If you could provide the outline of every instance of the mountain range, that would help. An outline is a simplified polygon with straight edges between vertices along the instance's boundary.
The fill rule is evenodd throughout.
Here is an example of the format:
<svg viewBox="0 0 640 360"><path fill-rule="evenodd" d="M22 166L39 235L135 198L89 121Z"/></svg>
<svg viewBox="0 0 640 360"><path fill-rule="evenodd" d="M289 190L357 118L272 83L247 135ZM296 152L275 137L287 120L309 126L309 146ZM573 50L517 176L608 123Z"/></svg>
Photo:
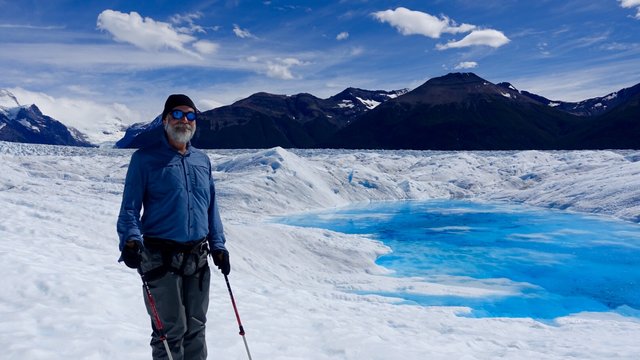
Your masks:
<svg viewBox="0 0 640 360"><path fill-rule="evenodd" d="M36 105L21 105L13 94L5 90L0 89L0 140L16 142L59 145L82 146L89 147L94 145L87 141L85 135L74 128L65 126L64 124L48 116L44 115Z"/></svg>
<svg viewBox="0 0 640 360"><path fill-rule="evenodd" d="M508 83L494 84L472 73L451 73L444 76L433 78L411 91L405 89L392 91L349 88L327 99L321 99L306 93L289 96L259 92L232 104L200 113L192 143L198 148L267 148L277 146L288 148L412 149L455 150L577 149L606 149L640 148L640 84L604 96L577 102L554 101L526 91L521 91ZM131 125L115 146L122 148L137 148L156 140L162 133L161 120L158 116L151 122Z"/></svg>
<svg viewBox="0 0 640 360"><path fill-rule="evenodd" d="M357 119L361 115L386 101L408 93L407 89L392 91L374 91L352 88L348 88L340 93L327 99L321 99L309 94L304 93L291 96L277 95L262 92L254 94L231 105L210 110L199 114L197 129L193 141L194 145L201 148L268 148L276 146L299 148L311 148L328 142L335 133ZM149 124L136 124L129 128L123 139L116 143L116 147L139 147L157 138L154 130L160 126L162 120L157 118Z"/></svg>

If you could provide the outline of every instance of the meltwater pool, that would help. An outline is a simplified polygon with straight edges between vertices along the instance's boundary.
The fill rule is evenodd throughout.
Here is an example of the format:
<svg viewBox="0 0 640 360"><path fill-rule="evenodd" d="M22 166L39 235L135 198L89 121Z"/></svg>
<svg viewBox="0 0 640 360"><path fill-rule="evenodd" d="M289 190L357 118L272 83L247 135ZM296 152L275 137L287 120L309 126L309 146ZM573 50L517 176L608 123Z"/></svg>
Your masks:
<svg viewBox="0 0 640 360"><path fill-rule="evenodd" d="M378 258L377 263L395 271L395 276L418 276L430 282L445 282L455 279L468 279L470 285L484 286L498 278L521 285L518 294L506 296L476 297L419 295L400 292L378 294L403 298L408 303L421 305L464 306L472 308L470 316L485 317L526 317L549 319L584 311L616 311L633 316L640 314L640 225L604 217L516 205L450 200L381 202L329 211L302 214L278 220L279 222L297 226L324 228L349 234L367 234L392 248L393 252Z"/></svg>

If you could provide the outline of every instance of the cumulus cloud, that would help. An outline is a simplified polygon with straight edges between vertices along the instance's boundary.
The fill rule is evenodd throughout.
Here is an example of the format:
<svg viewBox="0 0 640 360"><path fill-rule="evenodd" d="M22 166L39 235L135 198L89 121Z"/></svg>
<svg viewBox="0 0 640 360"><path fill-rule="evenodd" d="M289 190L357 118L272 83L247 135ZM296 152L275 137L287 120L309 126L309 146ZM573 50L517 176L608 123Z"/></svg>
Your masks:
<svg viewBox="0 0 640 360"><path fill-rule="evenodd" d="M250 31L245 29L241 29L237 24L234 24L234 26L233 31L236 36L240 38L256 38Z"/></svg>
<svg viewBox="0 0 640 360"><path fill-rule="evenodd" d="M478 65L478 63L473 61L464 61L466 62L461 62L457 64L454 68L455 69L469 69L476 68Z"/></svg>
<svg viewBox="0 0 640 360"><path fill-rule="evenodd" d="M473 31L462 39L458 41L451 41L445 44L439 44L435 46L439 50L443 50L453 48L459 48L473 46L483 45L497 48L506 44L511 41L501 32L491 29L486 29L482 30L475 30Z"/></svg>
<svg viewBox="0 0 640 360"><path fill-rule="evenodd" d="M277 78L285 80L291 80L295 78L292 74L288 66L282 64L274 63L269 63L267 70L267 76L274 78Z"/></svg>
<svg viewBox="0 0 640 360"><path fill-rule="evenodd" d="M244 59L250 63L255 64L255 71L259 73L264 74L269 77L272 78L284 80L288 80L299 79L299 76L295 76L291 70L295 66L300 66L307 65L308 63L296 58L291 57L283 58L275 58L275 60L266 60L256 56L249 56Z"/></svg>
<svg viewBox="0 0 640 360"><path fill-rule="evenodd" d="M196 40L196 38L190 35L181 33L174 29L170 24L156 21L150 18L143 18L136 12L126 13L110 10L105 10L98 16L97 23L97 27L102 30L109 32L113 37L117 41L131 44L139 48L149 51L157 51L166 48L172 49L186 53L185 45Z"/></svg>
<svg viewBox="0 0 640 360"><path fill-rule="evenodd" d="M421 35L436 39L441 37L443 33L454 34L471 32L460 41L451 41L446 44L437 44L437 49L442 50L452 48L457 48L480 45L486 45L496 48L506 44L510 41L502 32L492 29L479 29L474 25L464 23L460 25L446 16L442 15L437 17L424 12L410 10L406 8L400 7L393 10L388 10L375 12L371 15L381 22L388 23L399 31L402 35ZM640 1L640 0L626 0L629 1Z"/></svg>
<svg viewBox="0 0 640 360"><path fill-rule="evenodd" d="M457 25L454 21L445 16L437 17L423 12L411 10L403 7L399 7L394 10L388 10L372 13L372 16L381 22L388 23L399 31L402 35L421 35L433 38L439 38L442 33L462 33L470 31L476 28L476 26L468 24Z"/></svg>
<svg viewBox="0 0 640 360"><path fill-rule="evenodd" d="M633 17L635 18L639 20L640 20L640 0L619 0L620 6L624 8L636 8L637 14Z"/></svg>
<svg viewBox="0 0 640 360"><path fill-rule="evenodd" d="M201 40L191 34L196 33L206 33L202 27L195 25L193 21L202 15L197 13L182 15L176 15L170 19L175 24L187 23L187 27L174 27L171 23L160 22L148 17L143 18L138 12L124 13L112 10L104 10L97 18L97 28L110 33L116 42L128 43L146 51L157 51L165 49L171 49L200 59L200 54L213 54L219 46L211 41ZM193 46L194 52L186 47L190 45Z"/></svg>
<svg viewBox="0 0 640 360"><path fill-rule="evenodd" d="M349 33L347 32L340 32L336 37L336 38L339 42L341 40L345 40L349 37Z"/></svg>
<svg viewBox="0 0 640 360"><path fill-rule="evenodd" d="M267 68L266 75L270 77L285 80L290 80L298 78L291 73L291 67L296 66L305 65L305 62L295 58L286 58L284 59L276 59L276 62L267 61Z"/></svg>

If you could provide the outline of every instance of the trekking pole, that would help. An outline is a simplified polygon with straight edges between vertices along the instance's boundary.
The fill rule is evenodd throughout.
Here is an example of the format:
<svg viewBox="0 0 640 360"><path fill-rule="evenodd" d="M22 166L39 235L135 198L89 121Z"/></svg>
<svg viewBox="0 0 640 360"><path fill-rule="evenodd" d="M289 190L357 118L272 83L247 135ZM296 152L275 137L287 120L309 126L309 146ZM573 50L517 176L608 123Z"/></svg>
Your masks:
<svg viewBox="0 0 640 360"><path fill-rule="evenodd" d="M242 336L249 360L253 360L252 359L245 336L245 332L239 316L239 315L234 298L227 275L224 275L224 276L228 290L234 310L235 314L239 327L240 332L238 334Z"/></svg>
<svg viewBox="0 0 640 360"><path fill-rule="evenodd" d="M173 360L172 354L169 347L163 325L159 316L154 299L150 291L149 285L145 279L144 275L139 270L142 280L143 284L149 303L152 313L153 319L155 323L157 332L160 339L163 343L168 356L169 360Z"/></svg>

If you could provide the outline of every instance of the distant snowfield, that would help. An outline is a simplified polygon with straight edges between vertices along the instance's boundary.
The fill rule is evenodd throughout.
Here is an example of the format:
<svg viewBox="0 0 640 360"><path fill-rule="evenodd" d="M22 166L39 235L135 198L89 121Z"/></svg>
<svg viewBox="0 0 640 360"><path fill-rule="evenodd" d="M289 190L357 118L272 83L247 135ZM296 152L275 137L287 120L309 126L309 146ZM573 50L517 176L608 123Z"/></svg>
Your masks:
<svg viewBox="0 0 640 360"><path fill-rule="evenodd" d="M473 296L511 292L508 283L498 290L429 283L417 278L394 278L374 260L390 249L375 240L318 229L301 228L271 223L271 216L380 200L451 198L516 202L612 216L635 222L640 222L640 152L583 151L579 152L468 152L292 151L276 148L267 150L207 151L212 160L232 265L230 278L253 359L637 359L640 349L640 312L626 307L607 313L578 313L545 324L528 318L466 318L467 308L409 306L396 304L396 299L353 293L357 291L386 291L403 288L419 293ZM3 278L0 296L0 347L3 359L148 359L150 326L137 273L116 262L118 255L115 225L120 203L123 182L131 151L29 145L0 142L0 269ZM217 271L213 277L207 335L211 359L247 359L222 276Z"/></svg>

